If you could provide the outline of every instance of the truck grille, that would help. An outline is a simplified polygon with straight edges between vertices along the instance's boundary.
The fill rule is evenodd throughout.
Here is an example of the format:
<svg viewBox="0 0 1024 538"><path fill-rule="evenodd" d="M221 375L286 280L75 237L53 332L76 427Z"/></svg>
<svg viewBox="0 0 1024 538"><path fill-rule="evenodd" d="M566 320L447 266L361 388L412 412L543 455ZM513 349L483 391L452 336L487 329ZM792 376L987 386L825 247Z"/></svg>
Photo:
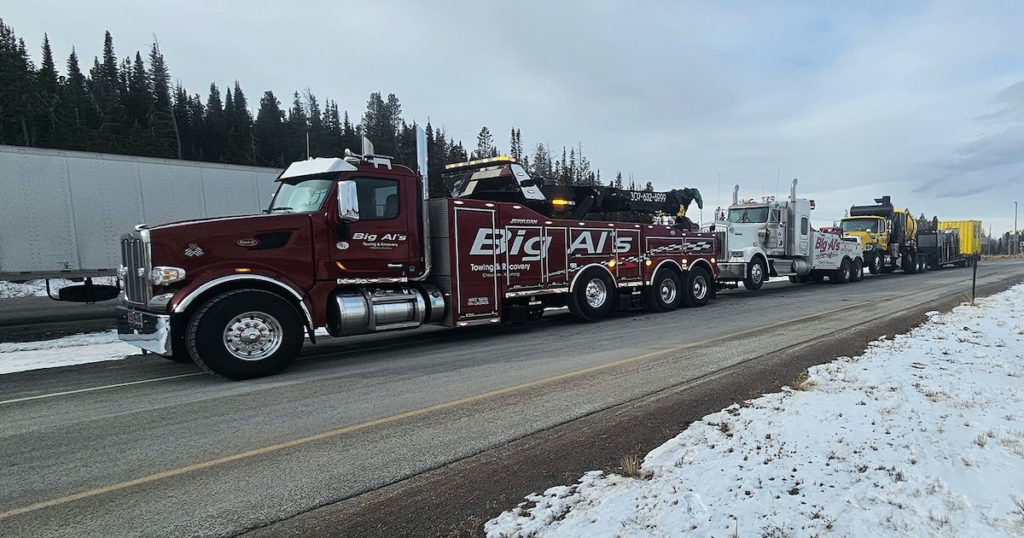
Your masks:
<svg viewBox="0 0 1024 538"><path fill-rule="evenodd" d="M127 302L144 306L148 303L151 293L151 287L149 283L148 276L151 269L150 262L149 243L148 239L137 233L123 235L121 241L122 269L121 277Z"/></svg>
<svg viewBox="0 0 1024 538"><path fill-rule="evenodd" d="M727 258L727 254L725 251L725 241L726 231L716 231L715 233L716 245L715 250L717 258L720 260Z"/></svg>

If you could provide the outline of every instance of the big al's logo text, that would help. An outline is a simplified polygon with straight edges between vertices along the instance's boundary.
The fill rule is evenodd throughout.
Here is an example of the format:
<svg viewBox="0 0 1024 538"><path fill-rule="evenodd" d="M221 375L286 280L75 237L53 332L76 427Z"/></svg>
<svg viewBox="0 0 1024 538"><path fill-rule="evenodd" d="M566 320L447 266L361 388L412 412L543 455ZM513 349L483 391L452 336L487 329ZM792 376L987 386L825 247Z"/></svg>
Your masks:
<svg viewBox="0 0 1024 538"><path fill-rule="evenodd" d="M498 255L507 252L512 256L522 255L522 261L537 261L548 252L551 244L551 238L538 235L527 237L528 231L523 229L514 231L502 229L493 230L488 228L478 230L469 255ZM614 240L614 252L619 253L629 252L633 247L633 235L615 237L612 231L592 231L584 230L576 233L568 249L569 254L577 253L596 254L602 253Z"/></svg>

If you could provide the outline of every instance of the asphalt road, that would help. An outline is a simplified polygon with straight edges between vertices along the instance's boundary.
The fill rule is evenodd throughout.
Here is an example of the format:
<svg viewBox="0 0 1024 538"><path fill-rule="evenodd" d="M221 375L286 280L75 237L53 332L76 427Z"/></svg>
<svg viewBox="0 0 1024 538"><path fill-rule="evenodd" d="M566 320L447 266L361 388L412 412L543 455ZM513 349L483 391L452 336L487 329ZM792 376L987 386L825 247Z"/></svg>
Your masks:
<svg viewBox="0 0 1024 538"><path fill-rule="evenodd" d="M542 441L548 433L625 404L645 402L658 393L713 379L725 372L768 359L783 360L797 346L832 354L826 344L861 326L884 326L887 318L936 300L965 297L970 289L970 269L951 269L919 275L883 275L845 286L772 284L756 294L727 291L708 307L663 314L630 313L588 325L557 314L521 328L488 327L466 331L427 330L332 341L310 349L285 375L248 382L229 382L154 357L0 376L0 534L7 536L133 536L230 535L251 529L272 535L315 528L317 533L347 534L342 526L323 527L328 509L354 503L384 488L531 439ZM978 272L981 285L1024 281L1024 262L985 263ZM503 477L476 475L475 481L492 483ZM474 496L472 487L446 494Z"/></svg>

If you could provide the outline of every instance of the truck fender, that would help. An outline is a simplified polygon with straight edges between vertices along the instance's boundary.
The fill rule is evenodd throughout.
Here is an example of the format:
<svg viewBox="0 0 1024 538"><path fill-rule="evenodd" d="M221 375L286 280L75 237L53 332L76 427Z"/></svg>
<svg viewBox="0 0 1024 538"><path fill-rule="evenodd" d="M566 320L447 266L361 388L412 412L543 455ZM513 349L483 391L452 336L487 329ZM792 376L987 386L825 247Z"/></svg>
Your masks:
<svg viewBox="0 0 1024 538"><path fill-rule="evenodd" d="M687 270L691 269L695 267L703 267L708 273L712 279L717 278L714 270L710 263L706 260L702 258L695 259L689 266Z"/></svg>
<svg viewBox="0 0 1024 538"><path fill-rule="evenodd" d="M199 286L190 292L176 304L171 313L178 314L185 312L191 303L200 297L220 286L231 283L249 281L255 281L268 283L288 297L293 298L299 305L306 323L307 330L315 344L313 320L309 309L301 293L290 285L279 280L265 276L252 274L235 274L216 278Z"/></svg>
<svg viewBox="0 0 1024 538"><path fill-rule="evenodd" d="M656 275L661 268L667 264L670 267L674 267L678 275L681 275L683 270L679 262L673 259L665 259L655 266L651 274L651 280ZM651 285L652 281L648 281L644 284Z"/></svg>
<svg viewBox="0 0 1024 538"><path fill-rule="evenodd" d="M616 278L606 265L598 263L592 263L577 269L575 275L570 283L569 290L571 294L574 289L577 280L581 274L591 267L599 267L608 273L609 277L612 279L613 285L616 289L618 287Z"/></svg>

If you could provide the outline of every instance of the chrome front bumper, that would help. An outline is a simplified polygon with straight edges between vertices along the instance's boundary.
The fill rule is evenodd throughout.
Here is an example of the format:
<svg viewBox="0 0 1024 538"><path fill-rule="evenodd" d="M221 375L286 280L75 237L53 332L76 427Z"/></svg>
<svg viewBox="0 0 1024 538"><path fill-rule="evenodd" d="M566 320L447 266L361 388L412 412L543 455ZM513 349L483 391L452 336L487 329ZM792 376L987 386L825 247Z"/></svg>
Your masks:
<svg viewBox="0 0 1024 538"><path fill-rule="evenodd" d="M170 316L154 314L124 306L116 308L116 319L118 336L123 341L154 353L165 355L171 355L171 339Z"/></svg>

